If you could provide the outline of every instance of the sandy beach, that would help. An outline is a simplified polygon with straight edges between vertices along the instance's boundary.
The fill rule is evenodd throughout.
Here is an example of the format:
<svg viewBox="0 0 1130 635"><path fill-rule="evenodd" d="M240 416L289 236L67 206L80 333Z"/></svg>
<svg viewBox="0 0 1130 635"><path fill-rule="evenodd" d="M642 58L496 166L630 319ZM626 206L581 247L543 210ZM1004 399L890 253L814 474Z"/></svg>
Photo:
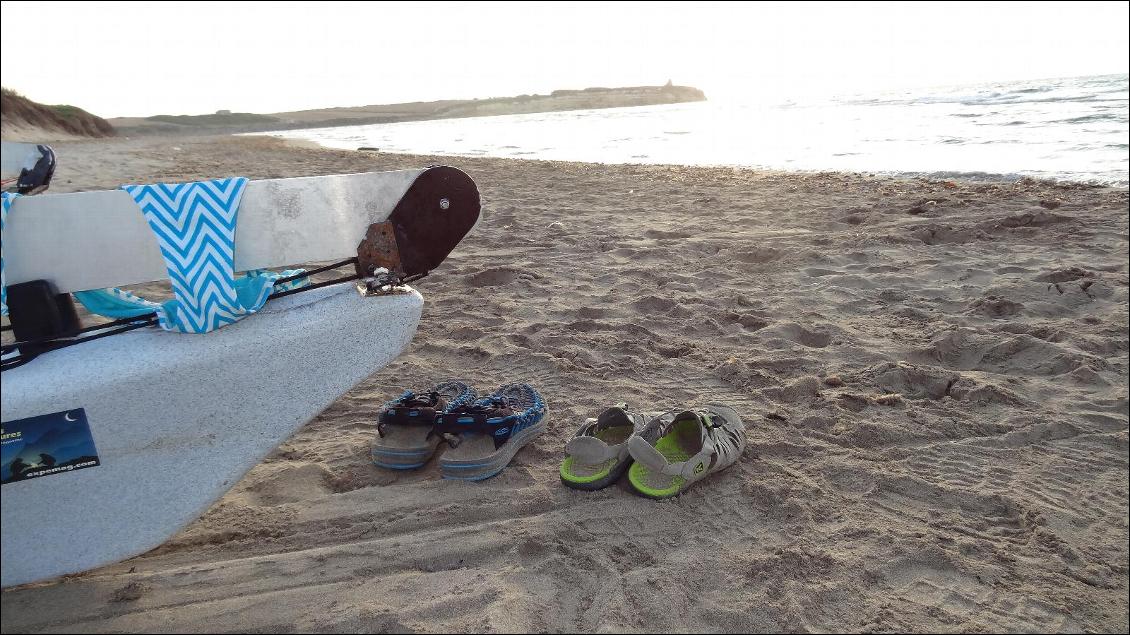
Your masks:
<svg viewBox="0 0 1130 635"><path fill-rule="evenodd" d="M60 162L52 193L227 176L273 178L454 164L475 178L483 195L484 219L441 268L415 285L425 296L424 316L413 343L397 361L355 388L256 466L200 519L159 548L124 563L0 593L2 632L847 631L1126 631L1130 614L1128 400L1128 191L1031 181L991 183L666 166L636 166L396 155L302 147L265 137L149 137L54 143ZM557 476L565 442L585 418L620 401L651 410L716 401L732 405L745 419L750 446L737 464L667 503L638 498L623 484L592 494L566 489ZM531 381L549 402L549 430L497 477L480 483L442 481L434 460L417 472L395 473L372 466L367 456L381 402L444 377L463 377L485 392L509 381Z"/></svg>

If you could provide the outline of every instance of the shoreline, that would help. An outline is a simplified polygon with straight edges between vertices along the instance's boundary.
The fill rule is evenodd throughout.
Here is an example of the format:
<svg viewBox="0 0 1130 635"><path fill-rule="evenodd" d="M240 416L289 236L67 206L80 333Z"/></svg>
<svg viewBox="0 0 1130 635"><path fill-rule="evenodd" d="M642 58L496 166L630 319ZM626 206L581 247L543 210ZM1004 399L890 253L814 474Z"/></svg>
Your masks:
<svg viewBox="0 0 1130 635"><path fill-rule="evenodd" d="M344 149L323 145L312 139L280 137L265 133L231 133L193 135L114 137L99 139L82 138L53 140L49 142L61 149L74 144L85 149L91 145L106 144L123 146L118 155L139 166L166 163L185 151L181 146L211 146L215 144L238 143L240 139L260 139L268 142L264 149L278 143L276 150L294 150L296 160L303 153L319 153L349 163L398 166L378 169L401 169L439 163L472 165L478 162L565 168L571 170L591 170L600 169L638 171L646 173L663 172L696 172L704 178L727 175L745 175L751 178L768 177L774 178L829 179L845 178L853 180L928 185L951 189L953 185L974 188L996 188L1062 190L1075 191L1086 190L1120 192L1130 192L1130 187L1094 182L1049 179L1022 175L989 174L983 179L964 176L935 176L928 174L905 172L892 173L844 170L791 170L732 165L696 165L669 163L606 163L521 157L504 157L392 152L377 150ZM54 180L50 191L56 193L76 191L60 180ZM201 172L199 178L216 178L232 175L220 172ZM163 162L156 157L161 152L142 152L146 148L162 148L167 158ZM312 176L318 173L311 172L303 176ZM60 167L65 162L60 156ZM278 178L268 176L252 178ZM98 188L87 186L83 190Z"/></svg>
<svg viewBox="0 0 1130 635"><path fill-rule="evenodd" d="M1126 627L1130 496L1130 335L1130 197L1125 189L1030 181L1006 184L741 169L401 155L294 146L274 137L182 136L60 142L54 193L232 176L275 178L410 168L443 161L467 172L479 185L484 207L481 223L433 274L413 284L425 297L424 315L414 340L400 358L350 391L251 470L204 515L157 549L121 563L0 593L2 631L506 631L1116 631ZM646 409L715 401L733 405L745 420L750 444L740 461L671 501L656 504L620 484L594 493L575 492L558 482L563 445L584 419L621 400ZM418 471L391 472L372 466L368 454L383 401L444 377L464 377L484 392L511 381L531 381L549 403L548 429L498 476L480 483L443 481L434 459Z"/></svg>
<svg viewBox="0 0 1130 635"><path fill-rule="evenodd" d="M488 159L577 164L601 166L647 166L675 168L730 169L763 173L809 175L831 175L838 174L869 178L903 179L910 180L922 179L932 182L961 182L971 184L1004 184L1029 183L1097 188L1108 188L1116 190L1130 190L1130 183L1125 185L1104 183L1098 180L1078 180L1045 178L1016 173L962 172L952 171L930 172L897 172L854 170L795 169L791 170L728 164L707 165L662 163L630 163L583 161L572 161L526 157L500 157L485 155L452 154L434 155L394 151L351 149L329 146L312 139L278 136L274 133L291 131L264 131L217 136L250 137L267 137L277 139L295 147L309 149L314 148L346 152L372 152L380 154L414 157L441 157L467 159Z"/></svg>

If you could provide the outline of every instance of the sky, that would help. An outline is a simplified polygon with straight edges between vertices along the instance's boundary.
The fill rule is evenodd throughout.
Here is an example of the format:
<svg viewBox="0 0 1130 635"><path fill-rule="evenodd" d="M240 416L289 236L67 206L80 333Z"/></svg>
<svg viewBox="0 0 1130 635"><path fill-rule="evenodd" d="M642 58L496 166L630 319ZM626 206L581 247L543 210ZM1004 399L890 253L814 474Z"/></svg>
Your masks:
<svg viewBox="0 0 1130 635"><path fill-rule="evenodd" d="M0 83L42 103L76 105L103 117L209 113L220 109L265 113L325 107L546 93L554 89L675 83L703 88L710 100L770 100L814 94L863 93L904 88L1128 72L1128 2L882 3L713 3L709 2L589 3L494 2L477 3L197 2L1 2Z"/></svg>

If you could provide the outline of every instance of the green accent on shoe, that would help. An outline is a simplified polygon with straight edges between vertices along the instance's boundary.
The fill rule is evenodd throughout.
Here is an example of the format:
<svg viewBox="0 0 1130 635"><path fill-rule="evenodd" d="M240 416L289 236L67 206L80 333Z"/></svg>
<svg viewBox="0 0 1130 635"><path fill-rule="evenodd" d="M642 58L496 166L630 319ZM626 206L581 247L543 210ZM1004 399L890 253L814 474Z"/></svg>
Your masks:
<svg viewBox="0 0 1130 635"><path fill-rule="evenodd" d="M590 484L608 477L619 462L618 458L612 458L599 465L577 465L574 457L568 455L560 467L560 475L563 480L569 483L582 484ZM615 427L597 431L594 436L609 444L616 444L623 443L632 432L631 428ZM578 467L586 468L585 472L598 468L592 473L580 474Z"/></svg>
<svg viewBox="0 0 1130 635"><path fill-rule="evenodd" d="M562 479L574 483L581 484L592 483L608 476L613 468L619 461L614 458L607 461L602 465L600 470L590 475L578 475L573 473L574 465L574 457L569 456L565 459L560 468L560 474Z"/></svg>
<svg viewBox="0 0 1130 635"><path fill-rule="evenodd" d="M652 498L669 498L679 493L686 480L680 476L673 476L671 486L661 489L652 487L647 484L647 479L650 473L648 467L637 461L630 466L628 473L631 484L639 493ZM676 463L688 461L690 456L678 443L679 433L697 432L698 422L687 420L676 424L662 437L657 441L655 448L671 463Z"/></svg>

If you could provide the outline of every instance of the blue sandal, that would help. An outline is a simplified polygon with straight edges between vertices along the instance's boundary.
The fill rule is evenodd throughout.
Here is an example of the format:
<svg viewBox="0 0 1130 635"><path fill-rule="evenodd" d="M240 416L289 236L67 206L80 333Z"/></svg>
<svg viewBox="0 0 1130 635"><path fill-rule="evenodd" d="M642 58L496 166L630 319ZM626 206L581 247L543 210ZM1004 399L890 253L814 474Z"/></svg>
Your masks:
<svg viewBox="0 0 1130 635"><path fill-rule="evenodd" d="M505 468L520 449L545 431L547 408L539 393L530 384L510 384L501 387L493 393L474 402L461 405L438 417L436 421L435 432L446 435L451 446L439 460L444 478L464 480L482 480L496 475Z"/></svg>
<svg viewBox="0 0 1130 635"><path fill-rule="evenodd" d="M378 437L371 448L371 458L376 465L390 469L404 470L419 468L427 462L444 438L434 430L436 418L474 401L477 393L468 385L460 381L445 381L422 393L407 391L396 399L386 403L378 420Z"/></svg>

